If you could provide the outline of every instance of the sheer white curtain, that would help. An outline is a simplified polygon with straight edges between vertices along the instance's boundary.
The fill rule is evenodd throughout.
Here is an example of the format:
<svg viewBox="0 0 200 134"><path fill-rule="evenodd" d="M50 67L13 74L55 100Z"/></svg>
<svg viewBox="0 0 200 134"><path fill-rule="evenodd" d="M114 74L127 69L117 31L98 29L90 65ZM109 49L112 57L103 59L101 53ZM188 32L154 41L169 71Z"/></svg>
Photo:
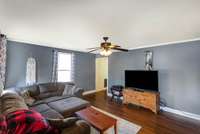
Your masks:
<svg viewBox="0 0 200 134"><path fill-rule="evenodd" d="M6 65L6 48L7 40L5 35L2 35L0 32L0 95L1 93L5 87L5 79Z"/></svg>
<svg viewBox="0 0 200 134"><path fill-rule="evenodd" d="M58 62L58 51L57 50L53 50L53 64L52 77L51 82L57 82L57 68L58 64L57 66Z"/></svg>
<svg viewBox="0 0 200 134"><path fill-rule="evenodd" d="M36 83L36 60L34 58L30 57L31 58L28 58L27 62L26 77L26 85L34 85L32 84Z"/></svg>
<svg viewBox="0 0 200 134"><path fill-rule="evenodd" d="M71 74L71 78L72 82L75 82L75 63L76 57L74 53L72 53L72 63Z"/></svg>

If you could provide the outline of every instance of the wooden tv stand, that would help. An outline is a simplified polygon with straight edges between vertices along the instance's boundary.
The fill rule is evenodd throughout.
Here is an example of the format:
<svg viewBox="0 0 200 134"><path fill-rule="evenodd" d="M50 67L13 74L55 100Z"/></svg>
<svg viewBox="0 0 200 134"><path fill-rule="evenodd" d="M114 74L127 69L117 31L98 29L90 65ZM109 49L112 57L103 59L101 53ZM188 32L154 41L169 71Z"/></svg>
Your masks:
<svg viewBox="0 0 200 134"><path fill-rule="evenodd" d="M159 111L159 104L160 96L159 92L143 91L137 90L130 88L125 88L123 91L123 102L124 104L128 104L130 103L136 105L141 106L145 108L149 109L155 113L157 114Z"/></svg>

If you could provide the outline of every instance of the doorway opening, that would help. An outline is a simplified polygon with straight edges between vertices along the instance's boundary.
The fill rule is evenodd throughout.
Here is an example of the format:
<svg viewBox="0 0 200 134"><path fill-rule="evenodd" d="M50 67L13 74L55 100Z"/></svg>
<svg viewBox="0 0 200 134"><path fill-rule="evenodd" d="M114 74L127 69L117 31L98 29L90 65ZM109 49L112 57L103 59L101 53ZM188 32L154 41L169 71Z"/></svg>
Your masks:
<svg viewBox="0 0 200 134"><path fill-rule="evenodd" d="M107 90L108 86L108 57L98 57L100 58L96 58L96 82L95 87L97 92L98 91Z"/></svg>

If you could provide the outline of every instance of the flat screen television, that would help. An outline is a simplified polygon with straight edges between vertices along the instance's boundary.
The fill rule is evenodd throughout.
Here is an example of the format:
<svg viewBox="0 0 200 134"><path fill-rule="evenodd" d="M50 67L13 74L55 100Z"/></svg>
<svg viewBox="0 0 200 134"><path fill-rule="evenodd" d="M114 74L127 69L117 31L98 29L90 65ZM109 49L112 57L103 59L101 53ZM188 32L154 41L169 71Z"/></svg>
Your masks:
<svg viewBox="0 0 200 134"><path fill-rule="evenodd" d="M145 90L158 91L158 71L151 71L135 70L126 70L125 73L125 87L130 87L135 88L141 90Z"/></svg>

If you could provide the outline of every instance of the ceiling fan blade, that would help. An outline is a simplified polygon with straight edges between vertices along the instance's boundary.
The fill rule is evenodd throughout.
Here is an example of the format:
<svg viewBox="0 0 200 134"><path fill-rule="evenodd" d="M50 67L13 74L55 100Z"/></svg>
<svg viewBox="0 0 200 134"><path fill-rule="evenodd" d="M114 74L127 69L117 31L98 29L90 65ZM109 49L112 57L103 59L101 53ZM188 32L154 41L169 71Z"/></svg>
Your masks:
<svg viewBox="0 0 200 134"><path fill-rule="evenodd" d="M94 47L92 48L86 48L89 50L97 49L101 47Z"/></svg>
<svg viewBox="0 0 200 134"><path fill-rule="evenodd" d="M121 46L117 45L112 45L114 44L110 45L110 48L119 48Z"/></svg>
<svg viewBox="0 0 200 134"><path fill-rule="evenodd" d="M98 48L88 51L88 53L90 53L98 50L102 48L99 47Z"/></svg>
<svg viewBox="0 0 200 134"><path fill-rule="evenodd" d="M112 49L121 51L128 52L128 49L118 48L110 48Z"/></svg>

